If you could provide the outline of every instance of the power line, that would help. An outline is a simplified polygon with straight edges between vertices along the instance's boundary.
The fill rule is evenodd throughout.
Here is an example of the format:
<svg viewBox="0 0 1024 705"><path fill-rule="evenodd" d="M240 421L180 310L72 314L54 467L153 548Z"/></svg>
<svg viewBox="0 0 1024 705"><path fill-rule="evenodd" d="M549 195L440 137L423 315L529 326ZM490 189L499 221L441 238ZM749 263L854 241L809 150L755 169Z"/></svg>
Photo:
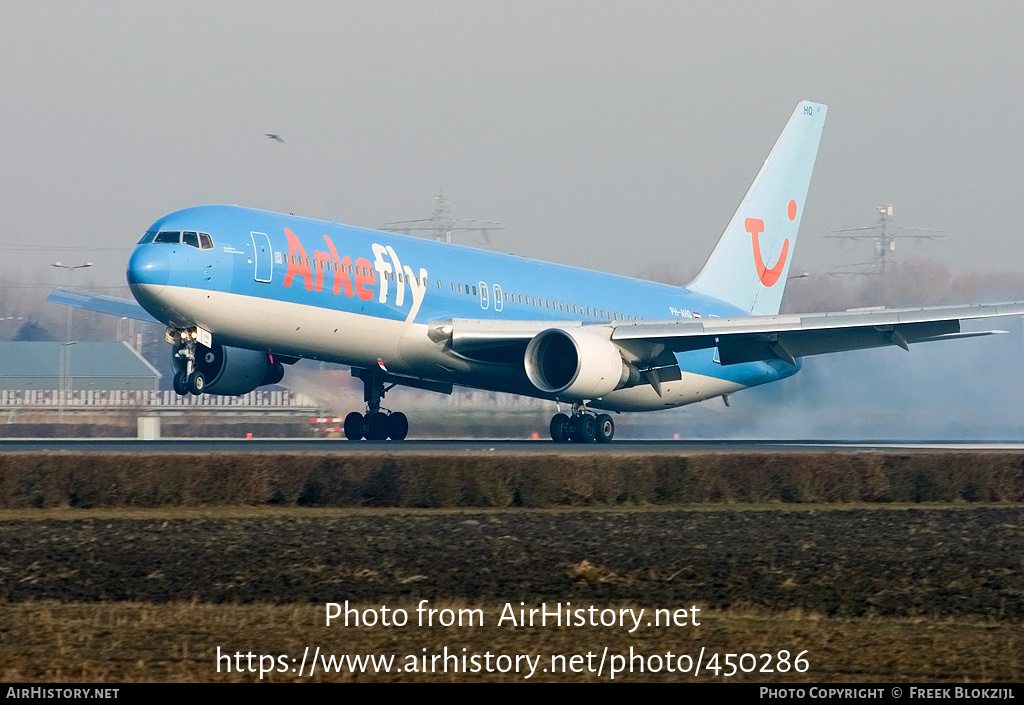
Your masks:
<svg viewBox="0 0 1024 705"><path fill-rule="evenodd" d="M0 281L0 290L9 289L51 289L56 288L56 284L5 284ZM101 285L97 286L89 285L85 285L78 288L90 290L118 290L129 291L127 285Z"/></svg>
<svg viewBox="0 0 1024 705"><path fill-rule="evenodd" d="M829 231L824 237L829 239L858 240L873 240L875 244L875 260L844 266L850 268L874 268L880 273L884 273L889 260L895 258L898 240L928 240L944 237L940 231L920 228L911 228L896 226L893 220L894 204L885 204L878 207L878 218L873 225L862 227ZM836 273L857 274L867 274L863 271L835 272Z"/></svg>
<svg viewBox="0 0 1024 705"><path fill-rule="evenodd" d="M451 243L453 232L480 232L486 244L490 244L488 231L505 229L500 223L470 219L452 218L450 210L450 202L442 191L435 199L438 203L437 207L429 218L421 219L389 222L382 225L380 229L409 235L416 230L430 233L433 240Z"/></svg>
<svg viewBox="0 0 1024 705"><path fill-rule="evenodd" d="M124 252L131 251L133 247L97 247L93 246L87 247L66 246L58 245L30 245L22 243L0 243L0 250L13 251L36 251L40 252L65 251L81 252L85 251L108 252Z"/></svg>

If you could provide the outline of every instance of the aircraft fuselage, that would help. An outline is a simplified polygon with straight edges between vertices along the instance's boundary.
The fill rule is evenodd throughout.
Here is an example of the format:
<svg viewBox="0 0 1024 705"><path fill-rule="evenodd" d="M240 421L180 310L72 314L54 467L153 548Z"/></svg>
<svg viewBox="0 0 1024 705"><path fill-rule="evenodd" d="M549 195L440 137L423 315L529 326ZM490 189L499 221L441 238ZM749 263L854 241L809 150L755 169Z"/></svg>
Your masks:
<svg viewBox="0 0 1024 705"><path fill-rule="evenodd" d="M157 220L133 252L127 271L133 295L151 315L173 328L202 327L220 344L285 356L316 359L363 368L378 368L410 377L551 399L559 396L540 391L525 374L521 360L459 353L431 333L431 327L455 319L544 322L589 326L633 321L742 316L746 313L723 302L678 287L400 235L233 206L212 205L184 209ZM800 368L778 360L721 366L710 349L674 354L681 378L662 383L659 391L649 384L635 384L589 401L591 406L615 411L664 409L707 399L788 376ZM159 233L192 233L175 242Z"/></svg>

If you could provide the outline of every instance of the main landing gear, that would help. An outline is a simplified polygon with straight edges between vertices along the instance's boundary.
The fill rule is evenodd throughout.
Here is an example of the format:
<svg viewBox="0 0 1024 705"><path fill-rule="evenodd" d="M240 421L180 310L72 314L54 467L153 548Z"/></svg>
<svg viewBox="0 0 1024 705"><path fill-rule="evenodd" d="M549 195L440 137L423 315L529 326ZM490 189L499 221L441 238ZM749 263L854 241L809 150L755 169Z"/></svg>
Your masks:
<svg viewBox="0 0 1024 705"><path fill-rule="evenodd" d="M612 417L607 414L595 414L587 410L583 404L573 404L571 416L561 413L556 414L552 419L550 425L551 438L557 443L575 442L580 443L609 443L614 436L615 427Z"/></svg>
<svg viewBox="0 0 1024 705"><path fill-rule="evenodd" d="M407 416L400 412L392 412L381 408L381 402L387 391L396 385L384 386L384 372L376 369L363 369L353 372L364 383L364 398L368 413L351 412L345 418L343 426L345 437L353 442L363 438L373 441L383 441L389 438L396 441L405 440L409 427Z"/></svg>

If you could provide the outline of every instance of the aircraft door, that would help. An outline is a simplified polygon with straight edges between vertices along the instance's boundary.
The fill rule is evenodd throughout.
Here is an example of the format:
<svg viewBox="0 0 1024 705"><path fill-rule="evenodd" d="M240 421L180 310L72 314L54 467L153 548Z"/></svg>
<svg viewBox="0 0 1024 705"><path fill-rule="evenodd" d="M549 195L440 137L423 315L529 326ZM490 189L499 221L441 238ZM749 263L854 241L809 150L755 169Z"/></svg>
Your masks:
<svg viewBox="0 0 1024 705"><path fill-rule="evenodd" d="M265 283L270 282L272 278L273 256L268 235L256 232L251 232L251 236L253 244L254 277L255 281Z"/></svg>

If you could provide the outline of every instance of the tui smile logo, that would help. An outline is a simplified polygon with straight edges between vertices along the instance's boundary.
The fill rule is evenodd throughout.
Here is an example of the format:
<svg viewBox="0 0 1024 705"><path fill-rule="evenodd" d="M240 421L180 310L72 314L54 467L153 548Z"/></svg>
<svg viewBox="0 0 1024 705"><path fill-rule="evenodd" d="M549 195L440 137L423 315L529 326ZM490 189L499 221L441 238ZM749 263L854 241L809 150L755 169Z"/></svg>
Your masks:
<svg viewBox="0 0 1024 705"><path fill-rule="evenodd" d="M755 267L760 281L766 287L770 287L776 284L780 277L784 268L790 244L788 238L784 240L781 253L775 265L769 269L764 262L759 242L759 235L764 232L764 221L760 219L749 218L745 220L745 229L751 236ZM791 200L788 205L787 215L791 221L795 219L797 207L795 201Z"/></svg>

